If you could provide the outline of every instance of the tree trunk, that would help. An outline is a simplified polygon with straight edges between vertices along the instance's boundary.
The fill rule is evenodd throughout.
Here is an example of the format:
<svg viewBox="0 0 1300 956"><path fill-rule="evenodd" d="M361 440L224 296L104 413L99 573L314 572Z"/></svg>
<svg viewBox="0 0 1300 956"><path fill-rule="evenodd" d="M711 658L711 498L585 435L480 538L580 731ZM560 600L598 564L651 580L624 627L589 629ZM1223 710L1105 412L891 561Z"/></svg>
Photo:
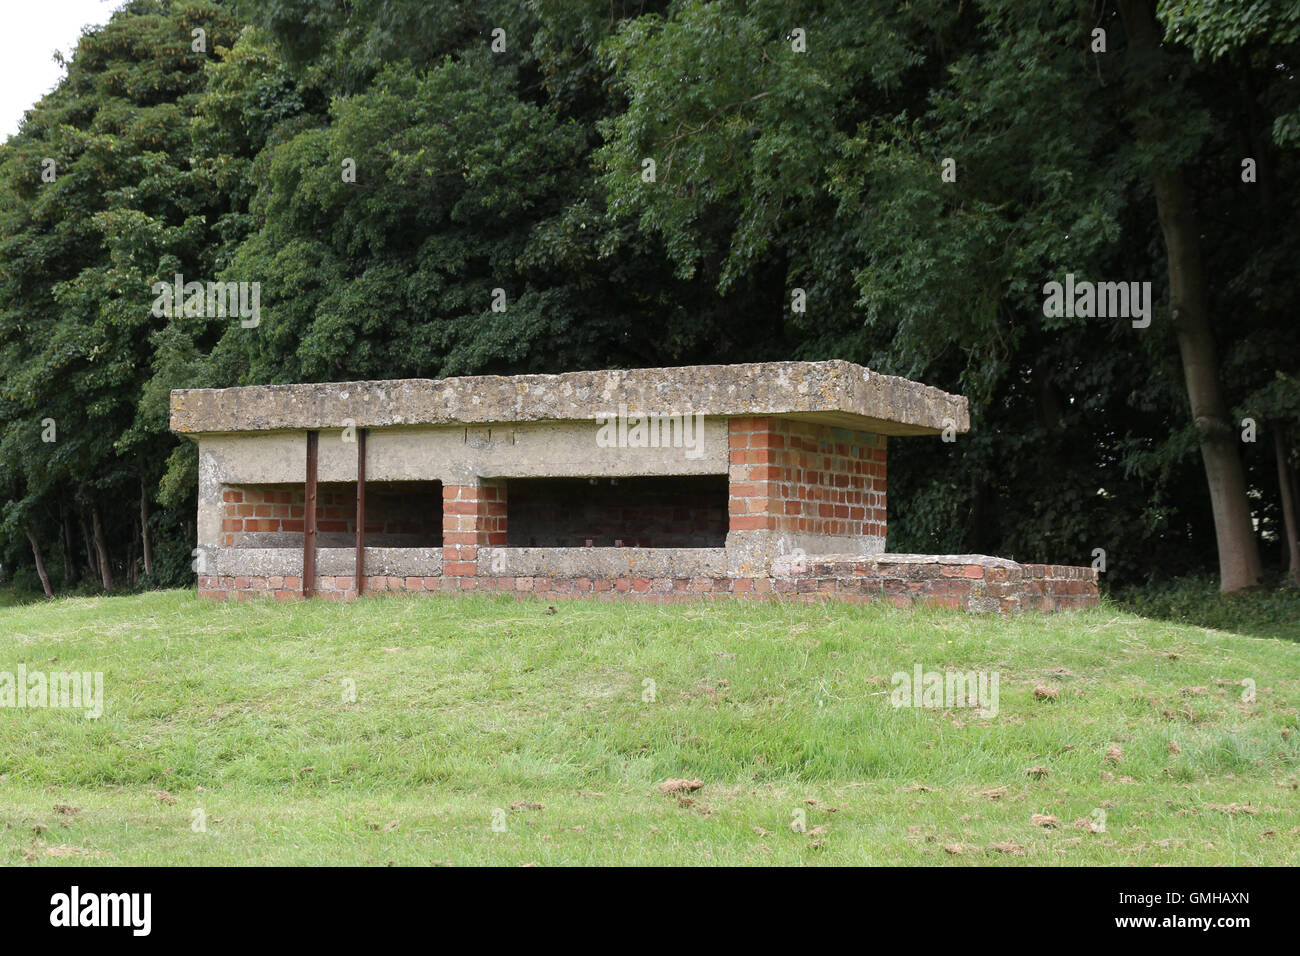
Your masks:
<svg viewBox="0 0 1300 956"><path fill-rule="evenodd" d="M990 501L992 494L988 481L981 477L976 482L972 492L971 519L968 539L971 553L980 554L988 553L990 549Z"/></svg>
<svg viewBox="0 0 1300 956"><path fill-rule="evenodd" d="M92 509L92 524L95 547L97 553L101 582L105 591L111 591L113 587L113 579L103 527L98 506L94 505Z"/></svg>
<svg viewBox="0 0 1300 956"><path fill-rule="evenodd" d="M138 543L138 530L132 522L132 537L128 552L128 557L126 565L126 572L128 584L132 589L136 586L138 579L139 569L137 564L136 555Z"/></svg>
<svg viewBox="0 0 1300 956"><path fill-rule="evenodd" d="M93 545L89 528L84 511L79 516L79 521L88 569L92 578L98 579L101 577L97 560L95 549Z"/></svg>
<svg viewBox="0 0 1300 956"><path fill-rule="evenodd" d="M30 528L24 528L32 549L36 568L44 590L45 595L48 599L53 597L53 593L49 578L43 560L39 544Z"/></svg>
<svg viewBox="0 0 1300 956"><path fill-rule="evenodd" d="M1211 499L1220 569L1221 591L1226 593L1256 586L1262 582L1262 564L1251 517L1244 472L1218 374L1217 355L1209 318L1209 298L1200 243L1200 228L1185 171L1169 167L1154 175L1154 194L1168 258L1170 305L1181 358L1192 418L1199 433L1200 447ZM1159 38L1153 3L1148 0L1121 0L1119 6L1131 48L1144 56L1156 56Z"/></svg>
<svg viewBox="0 0 1300 956"><path fill-rule="evenodd" d="M1289 451L1282 426L1278 424L1273 430L1275 451L1277 462L1284 528L1289 557L1288 576L1294 584L1300 585L1300 535L1297 530L1296 503L1295 487L1288 455Z"/></svg>
<svg viewBox="0 0 1300 956"><path fill-rule="evenodd" d="M144 573L146 577L151 577L153 572L152 551L148 528L149 513L146 487L143 477L141 480L140 514Z"/></svg>
<svg viewBox="0 0 1300 956"><path fill-rule="evenodd" d="M64 567L64 587L73 587L80 576L75 564L75 551L70 520L67 506L60 500L61 545L63 549Z"/></svg>
<svg viewBox="0 0 1300 956"><path fill-rule="evenodd" d="M1221 591L1226 593L1256 586L1262 582L1262 564L1249 505L1245 476L1238 449L1236 432L1229 417L1218 374L1217 355L1208 316L1208 295L1203 268L1197 219L1183 174L1177 171L1156 175L1155 188L1158 211L1168 253L1171 306L1193 421L1199 434L1200 447L1210 493L1220 567Z"/></svg>

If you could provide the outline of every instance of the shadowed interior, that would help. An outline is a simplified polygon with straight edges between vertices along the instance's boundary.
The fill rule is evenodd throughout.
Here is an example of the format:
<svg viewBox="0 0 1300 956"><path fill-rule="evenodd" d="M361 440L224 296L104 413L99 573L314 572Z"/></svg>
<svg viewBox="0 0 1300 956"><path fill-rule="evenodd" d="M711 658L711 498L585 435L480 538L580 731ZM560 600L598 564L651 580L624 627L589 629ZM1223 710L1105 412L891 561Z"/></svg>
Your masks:
<svg viewBox="0 0 1300 956"><path fill-rule="evenodd" d="M222 539L226 546L245 548L301 548L303 544L305 513L305 490L301 484L228 485L223 492ZM442 483L437 481L374 481L366 483L366 544L371 547L429 548L442 546ZM317 546L321 548L349 547L355 544L356 520L356 487L352 482L321 482L317 491Z"/></svg>
<svg viewBox="0 0 1300 956"><path fill-rule="evenodd" d="M507 484L507 538L509 547L629 547L652 548L723 548L728 530L728 478L724 475L600 478L546 478L510 479Z"/></svg>

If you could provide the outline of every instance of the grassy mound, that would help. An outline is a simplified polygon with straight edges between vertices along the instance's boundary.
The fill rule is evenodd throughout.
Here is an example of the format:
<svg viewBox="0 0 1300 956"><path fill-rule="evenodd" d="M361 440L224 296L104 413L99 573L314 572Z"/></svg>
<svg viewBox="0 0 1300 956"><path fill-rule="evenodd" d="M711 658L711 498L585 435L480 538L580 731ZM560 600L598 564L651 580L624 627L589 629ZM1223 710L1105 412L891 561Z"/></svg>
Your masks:
<svg viewBox="0 0 1300 956"><path fill-rule="evenodd" d="M0 709L0 850L8 863L236 864L265 863L826 863L1295 864L1299 855L1300 645L1138 618L1109 607L1081 614L992 618L943 611L726 602L669 606L521 601L509 598L377 598L351 603L213 605L174 591L115 598L77 598L0 609L0 671L102 671L106 703L98 720L71 709ZM998 673L997 707L892 707L892 676L925 670Z"/></svg>

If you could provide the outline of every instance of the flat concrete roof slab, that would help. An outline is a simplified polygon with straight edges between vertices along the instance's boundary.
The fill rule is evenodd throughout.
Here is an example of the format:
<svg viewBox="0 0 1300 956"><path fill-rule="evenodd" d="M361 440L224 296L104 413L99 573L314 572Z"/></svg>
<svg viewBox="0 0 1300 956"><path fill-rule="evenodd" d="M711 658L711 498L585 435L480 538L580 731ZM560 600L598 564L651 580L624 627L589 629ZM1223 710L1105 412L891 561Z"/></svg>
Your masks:
<svg viewBox="0 0 1300 956"><path fill-rule="evenodd" d="M781 362L573 372L554 375L476 376L435 380L415 379L178 390L171 391L171 431L186 434L345 428L349 422L357 427L375 427L592 420L597 416L618 414L622 404L629 415L702 414L706 416L779 416L888 435L937 434L950 422L958 433L969 430L968 399L898 377L878 374L853 363L837 361Z"/></svg>

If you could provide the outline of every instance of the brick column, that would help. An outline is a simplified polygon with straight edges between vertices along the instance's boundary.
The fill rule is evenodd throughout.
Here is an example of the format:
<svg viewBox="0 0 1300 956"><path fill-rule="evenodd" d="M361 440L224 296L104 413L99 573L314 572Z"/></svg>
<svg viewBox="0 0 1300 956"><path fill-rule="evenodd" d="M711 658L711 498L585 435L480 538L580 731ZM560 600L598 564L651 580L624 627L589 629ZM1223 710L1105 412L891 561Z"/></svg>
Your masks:
<svg viewBox="0 0 1300 956"><path fill-rule="evenodd" d="M769 418L736 417L728 420L729 464L729 531L777 530L782 501L779 477L782 470L777 464L777 454L784 444L784 437L775 433L775 422Z"/></svg>
<svg viewBox="0 0 1300 956"><path fill-rule="evenodd" d="M504 546L506 542L506 487L504 481L487 480L475 484L443 485L443 566L444 588L474 591L477 586L479 548L490 546Z"/></svg>
<svg viewBox="0 0 1300 956"><path fill-rule="evenodd" d="M742 417L729 419L730 532L775 532L783 536L836 538L835 546L856 552L855 542L866 540L875 552L884 548L886 529L886 437L826 425L766 417Z"/></svg>

